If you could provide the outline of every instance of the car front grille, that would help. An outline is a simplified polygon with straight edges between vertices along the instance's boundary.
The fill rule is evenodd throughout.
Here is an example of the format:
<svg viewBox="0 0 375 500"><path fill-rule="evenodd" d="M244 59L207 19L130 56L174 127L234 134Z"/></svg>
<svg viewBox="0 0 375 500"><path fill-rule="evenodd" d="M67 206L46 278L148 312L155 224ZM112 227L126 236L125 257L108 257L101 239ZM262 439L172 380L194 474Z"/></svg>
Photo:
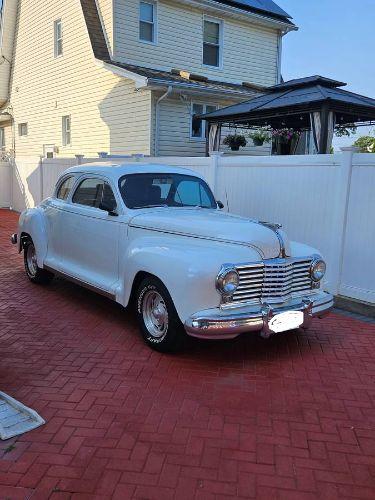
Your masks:
<svg viewBox="0 0 375 500"><path fill-rule="evenodd" d="M308 258L294 259L292 258L282 259L277 258L259 262L240 265L236 266L240 279L240 283L233 297L233 303L257 301L279 303L284 302L295 296L306 294L312 290L312 283L310 270L312 259Z"/></svg>

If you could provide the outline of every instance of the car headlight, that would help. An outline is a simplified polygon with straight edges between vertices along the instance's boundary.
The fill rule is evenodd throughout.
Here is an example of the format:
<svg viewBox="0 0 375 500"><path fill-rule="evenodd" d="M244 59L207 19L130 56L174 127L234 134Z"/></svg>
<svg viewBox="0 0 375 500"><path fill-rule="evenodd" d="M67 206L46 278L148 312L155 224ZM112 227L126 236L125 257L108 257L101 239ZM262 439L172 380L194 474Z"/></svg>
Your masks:
<svg viewBox="0 0 375 500"><path fill-rule="evenodd" d="M224 265L221 269L216 279L216 288L222 295L227 297L233 295L239 285L239 276L237 270L233 266L229 265Z"/></svg>
<svg viewBox="0 0 375 500"><path fill-rule="evenodd" d="M313 281L317 282L321 280L324 276L326 271L326 266L325 262L321 259L317 259L312 262L311 269L311 277Z"/></svg>

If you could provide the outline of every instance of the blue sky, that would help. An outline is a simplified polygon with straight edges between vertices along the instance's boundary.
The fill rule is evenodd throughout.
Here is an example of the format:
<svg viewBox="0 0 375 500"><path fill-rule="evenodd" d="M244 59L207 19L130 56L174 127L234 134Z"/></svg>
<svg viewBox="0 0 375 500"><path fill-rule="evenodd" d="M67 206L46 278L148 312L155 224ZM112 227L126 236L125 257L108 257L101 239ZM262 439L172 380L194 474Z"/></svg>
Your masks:
<svg viewBox="0 0 375 500"><path fill-rule="evenodd" d="M290 33L284 37L282 64L282 73L285 80L293 78L318 74L336 79L348 83L346 89L375 98L375 0L275 0L277 4L289 13L299 28L297 32ZM352 144L355 138L348 139L335 139L335 147ZM359 129L359 136L369 132L365 129Z"/></svg>

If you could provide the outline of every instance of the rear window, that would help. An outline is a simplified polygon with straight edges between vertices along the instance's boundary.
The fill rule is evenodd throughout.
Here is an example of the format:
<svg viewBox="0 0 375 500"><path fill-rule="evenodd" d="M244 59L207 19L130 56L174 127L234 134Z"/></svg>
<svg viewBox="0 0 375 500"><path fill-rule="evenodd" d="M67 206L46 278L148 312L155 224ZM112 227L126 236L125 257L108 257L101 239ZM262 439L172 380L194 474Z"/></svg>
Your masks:
<svg viewBox="0 0 375 500"><path fill-rule="evenodd" d="M60 185L57 192L57 198L62 200L66 200L68 197L73 186L74 182L74 178L75 177L71 176L65 179Z"/></svg>

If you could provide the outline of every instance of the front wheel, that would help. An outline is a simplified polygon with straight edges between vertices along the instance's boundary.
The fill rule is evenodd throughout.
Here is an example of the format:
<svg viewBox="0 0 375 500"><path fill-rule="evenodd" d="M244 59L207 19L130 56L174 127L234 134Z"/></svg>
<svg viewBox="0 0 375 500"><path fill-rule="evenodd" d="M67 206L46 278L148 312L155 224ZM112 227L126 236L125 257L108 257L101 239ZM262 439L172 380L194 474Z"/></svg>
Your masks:
<svg viewBox="0 0 375 500"><path fill-rule="evenodd" d="M174 352L179 350L183 347L186 336L184 328L179 318L171 298L166 288L160 281L152 277L144 279L138 288L136 297L137 315L143 338L147 345L156 350L162 352Z"/></svg>
<svg viewBox="0 0 375 500"><path fill-rule="evenodd" d="M37 260L36 252L34 244L32 240L27 240L24 245L24 265L26 273L30 281L34 283L41 284L46 284L50 282L53 278L53 274L45 270L38 267Z"/></svg>

